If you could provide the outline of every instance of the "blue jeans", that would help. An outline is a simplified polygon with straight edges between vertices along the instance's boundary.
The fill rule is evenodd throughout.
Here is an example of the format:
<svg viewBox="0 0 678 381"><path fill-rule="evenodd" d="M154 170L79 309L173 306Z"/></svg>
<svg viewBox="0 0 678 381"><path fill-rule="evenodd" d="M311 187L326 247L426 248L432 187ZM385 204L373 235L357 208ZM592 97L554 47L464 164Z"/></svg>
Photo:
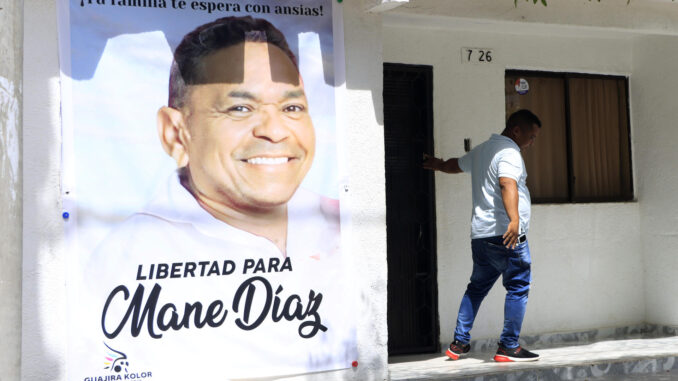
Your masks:
<svg viewBox="0 0 678 381"><path fill-rule="evenodd" d="M508 348L514 348L518 346L518 341L526 308L531 280L531 259L527 240L517 245L513 250L503 246L501 236L472 240L473 272L460 306L455 333L455 339L463 343L469 343L471 338L470 331L481 303L501 274L503 278L503 284L507 291L504 310L504 327L500 339L501 345Z"/></svg>

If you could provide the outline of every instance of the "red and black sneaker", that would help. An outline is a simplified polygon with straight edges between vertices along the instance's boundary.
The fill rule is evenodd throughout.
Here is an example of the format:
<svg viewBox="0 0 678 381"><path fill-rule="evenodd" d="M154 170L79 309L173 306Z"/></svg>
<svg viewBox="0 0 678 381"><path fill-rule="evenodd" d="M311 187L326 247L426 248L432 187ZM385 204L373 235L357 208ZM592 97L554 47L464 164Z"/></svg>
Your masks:
<svg viewBox="0 0 678 381"><path fill-rule="evenodd" d="M446 351L446 355L453 360L459 360L460 356L469 352L470 350L470 344L464 344L458 341L459 340L454 340Z"/></svg>
<svg viewBox="0 0 678 381"><path fill-rule="evenodd" d="M535 361L539 360L539 355L531 352L519 346L515 348L505 348L500 343L495 356L494 357L494 361L499 362L526 362Z"/></svg>

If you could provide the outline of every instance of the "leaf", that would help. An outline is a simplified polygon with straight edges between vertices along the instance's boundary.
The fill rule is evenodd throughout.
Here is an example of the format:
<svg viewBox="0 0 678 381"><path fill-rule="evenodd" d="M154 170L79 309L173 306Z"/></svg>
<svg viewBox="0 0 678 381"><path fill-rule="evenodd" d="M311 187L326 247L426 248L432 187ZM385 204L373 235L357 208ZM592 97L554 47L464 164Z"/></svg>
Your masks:
<svg viewBox="0 0 678 381"><path fill-rule="evenodd" d="M547 6L547 4L546 0L541 0L541 3L545 6Z"/></svg>

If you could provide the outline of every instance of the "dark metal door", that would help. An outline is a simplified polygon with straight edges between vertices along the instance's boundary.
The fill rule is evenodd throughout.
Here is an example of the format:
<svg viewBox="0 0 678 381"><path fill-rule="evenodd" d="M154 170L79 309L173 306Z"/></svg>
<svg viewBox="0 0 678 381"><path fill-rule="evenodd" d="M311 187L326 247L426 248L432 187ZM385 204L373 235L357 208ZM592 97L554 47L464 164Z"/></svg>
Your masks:
<svg viewBox="0 0 678 381"><path fill-rule="evenodd" d="M434 179L433 172L421 168L423 152L433 153L432 66L392 64L386 63L384 67L384 87L383 94L384 106L386 173L388 287L388 312L389 354L423 353L439 351L439 324L438 319Z"/></svg>

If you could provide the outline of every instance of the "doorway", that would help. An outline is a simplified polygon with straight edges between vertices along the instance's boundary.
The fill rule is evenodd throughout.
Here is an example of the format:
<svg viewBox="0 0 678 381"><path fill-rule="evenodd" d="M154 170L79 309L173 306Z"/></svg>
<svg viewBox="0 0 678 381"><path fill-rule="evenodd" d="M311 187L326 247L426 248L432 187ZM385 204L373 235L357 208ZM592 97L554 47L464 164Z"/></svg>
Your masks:
<svg viewBox="0 0 678 381"><path fill-rule="evenodd" d="M433 66L395 64L385 63L383 98L384 103L386 194L387 211L388 313L388 355L438 352L440 348L439 339L435 212L435 188L433 171L421 169L423 153L433 153Z"/></svg>

